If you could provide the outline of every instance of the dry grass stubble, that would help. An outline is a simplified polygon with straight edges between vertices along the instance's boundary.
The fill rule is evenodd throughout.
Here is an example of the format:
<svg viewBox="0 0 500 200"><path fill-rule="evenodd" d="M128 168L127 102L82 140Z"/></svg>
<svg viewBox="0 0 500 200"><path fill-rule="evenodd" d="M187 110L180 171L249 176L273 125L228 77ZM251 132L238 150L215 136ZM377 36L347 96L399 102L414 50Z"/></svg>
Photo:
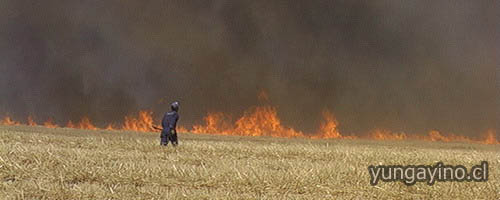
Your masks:
<svg viewBox="0 0 500 200"><path fill-rule="evenodd" d="M414 141L321 140L291 139L180 134L180 147L160 148L158 134L105 131L90 131L61 128L57 129L20 126L14 127L0 126L0 199L7 199L192 199L323 199L328 198L427 199L431 198L460 199L500 199L500 148L496 145L487 145L456 143L434 143ZM449 164L462 164L469 168L485 160L489 162L489 182L438 182L431 187L422 182L410 187L400 182L380 182L376 187L369 184L368 166L382 164L434 164L439 161Z"/></svg>

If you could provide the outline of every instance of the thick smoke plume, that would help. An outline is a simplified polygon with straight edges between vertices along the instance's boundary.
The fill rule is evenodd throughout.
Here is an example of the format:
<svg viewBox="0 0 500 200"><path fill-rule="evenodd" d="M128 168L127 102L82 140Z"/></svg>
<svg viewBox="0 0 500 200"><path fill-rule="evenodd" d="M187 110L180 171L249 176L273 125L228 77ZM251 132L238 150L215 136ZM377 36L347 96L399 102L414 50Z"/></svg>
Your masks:
<svg viewBox="0 0 500 200"><path fill-rule="evenodd" d="M158 117L168 109L168 102L178 99L181 103L181 124L188 126L200 122L207 111L222 111L237 116L248 107L260 104L256 97L260 91L267 91L271 103L277 107L280 116L286 125L311 133L318 126L322 109L329 109L337 116L342 132L362 133L375 128L410 132L423 132L437 130L474 136L499 124L499 29L498 19L499 1L256 1L209 0L197 1L124 1L112 0L102 1L50 0L46 1L2 0L0 4L0 115L9 115L21 120L32 114L38 121L53 117L56 122L76 121L85 115L98 123L120 122L124 116L142 109L153 109Z"/></svg>

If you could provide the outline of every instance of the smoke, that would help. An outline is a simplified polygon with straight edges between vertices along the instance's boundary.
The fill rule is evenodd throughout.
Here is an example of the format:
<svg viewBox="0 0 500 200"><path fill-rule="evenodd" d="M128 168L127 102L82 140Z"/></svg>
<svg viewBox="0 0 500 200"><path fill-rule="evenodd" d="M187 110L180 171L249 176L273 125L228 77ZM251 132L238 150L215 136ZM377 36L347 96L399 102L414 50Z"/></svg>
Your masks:
<svg viewBox="0 0 500 200"><path fill-rule="evenodd" d="M0 2L0 114L8 114L21 120L30 114L41 120L51 117L61 123L87 116L99 123L119 122L126 115L141 109L153 109L158 117L168 109L168 103L178 99L181 103L181 124L188 126L200 122L207 111L223 111L237 116L248 107L259 104L257 94L262 90L267 91L271 103L278 107L279 114L285 124L312 133L319 124L322 109L330 109L336 116L344 133L362 133L375 128L411 132L424 132L432 129L471 135L478 134L499 124L499 71L498 55L499 49L498 1L228 1L153 1L92 1L58 0L41 1L5 0Z"/></svg>

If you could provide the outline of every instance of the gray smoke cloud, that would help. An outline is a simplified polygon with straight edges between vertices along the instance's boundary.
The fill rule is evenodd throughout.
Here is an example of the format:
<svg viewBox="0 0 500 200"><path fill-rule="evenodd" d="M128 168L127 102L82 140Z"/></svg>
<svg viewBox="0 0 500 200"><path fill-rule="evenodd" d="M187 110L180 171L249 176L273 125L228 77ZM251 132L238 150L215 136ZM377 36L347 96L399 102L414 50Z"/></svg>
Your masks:
<svg viewBox="0 0 500 200"><path fill-rule="evenodd" d="M250 106L260 104L256 97L260 90L267 90L271 104L276 106L284 124L308 132L314 132L321 119L321 111L326 108L336 115L342 131L346 133L362 133L375 128L412 132L425 132L432 129L469 135L478 134L499 124L499 24L499 1L234 1L227 0L213 1L124 1L112 0L102 1L50 0L46 1L2 0L0 6L0 114L8 114L21 121L31 114L41 121L53 116L56 122L76 121L85 114L99 124L122 121L124 116L142 109L153 109L157 118L168 109L168 102L178 99L181 103L181 124L188 126L200 122L207 111L221 111L237 116Z"/></svg>

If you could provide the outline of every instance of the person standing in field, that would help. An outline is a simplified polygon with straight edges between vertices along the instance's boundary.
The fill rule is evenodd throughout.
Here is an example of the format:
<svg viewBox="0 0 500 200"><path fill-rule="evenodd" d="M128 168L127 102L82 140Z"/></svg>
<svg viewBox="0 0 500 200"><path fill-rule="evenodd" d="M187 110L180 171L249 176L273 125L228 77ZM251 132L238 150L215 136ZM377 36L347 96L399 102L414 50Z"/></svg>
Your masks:
<svg viewBox="0 0 500 200"><path fill-rule="evenodd" d="M164 114L162 121L161 143L162 146L167 146L169 141L170 142L171 142L173 146L177 146L178 144L177 133L176 128L177 122L179 118L178 111L179 107L179 103L176 101L171 104L171 111Z"/></svg>

